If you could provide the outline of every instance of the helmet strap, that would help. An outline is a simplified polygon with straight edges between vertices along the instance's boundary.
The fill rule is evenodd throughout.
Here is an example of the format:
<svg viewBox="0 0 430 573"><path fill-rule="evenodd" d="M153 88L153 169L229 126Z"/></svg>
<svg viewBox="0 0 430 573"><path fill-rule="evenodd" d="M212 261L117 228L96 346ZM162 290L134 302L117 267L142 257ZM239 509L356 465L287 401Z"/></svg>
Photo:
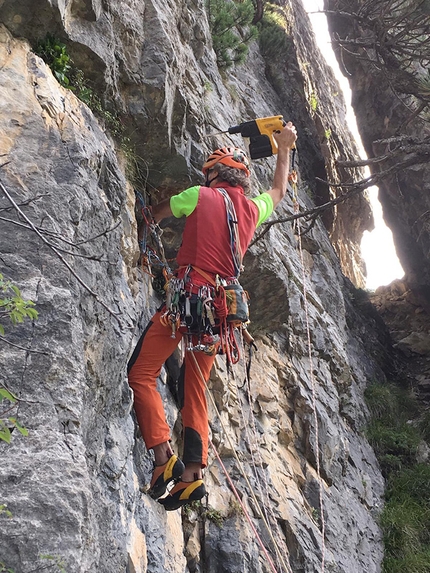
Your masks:
<svg viewBox="0 0 430 573"><path fill-rule="evenodd" d="M217 179L218 178L218 174L211 179L209 178L210 170L207 174L205 184L206 187L210 187L211 183Z"/></svg>

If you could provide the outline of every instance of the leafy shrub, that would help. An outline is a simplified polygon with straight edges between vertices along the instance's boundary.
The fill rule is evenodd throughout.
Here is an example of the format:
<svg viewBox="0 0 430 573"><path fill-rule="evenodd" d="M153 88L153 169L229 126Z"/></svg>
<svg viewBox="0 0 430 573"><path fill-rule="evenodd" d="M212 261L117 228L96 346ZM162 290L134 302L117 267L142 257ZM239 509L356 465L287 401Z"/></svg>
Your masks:
<svg viewBox="0 0 430 573"><path fill-rule="evenodd" d="M60 84L74 92L78 98L82 101L96 114L104 121L106 126L114 137L120 140L125 151L130 151L131 144L129 138L124 137L124 127L120 119L118 114L108 111L103 104L100 98L91 87L82 70L76 67L67 51L66 45L48 33L46 37L38 42L35 48L35 53L39 55L49 66Z"/></svg>
<svg viewBox="0 0 430 573"><path fill-rule="evenodd" d="M25 318L37 319L38 315L37 311L33 308L35 304L30 300L24 300L22 297L19 289L9 281L5 280L2 274L0 274L0 320L7 318L15 325L23 322ZM4 335L5 332L2 324L0 324L0 334Z"/></svg>
<svg viewBox="0 0 430 573"><path fill-rule="evenodd" d="M37 43L35 50L35 53L38 55L48 64L59 83L65 87L70 87L70 82L69 75L72 69L72 62L67 50L66 45L50 34L47 34L45 38Z"/></svg>
<svg viewBox="0 0 430 573"><path fill-rule="evenodd" d="M310 105L313 112L314 112L317 110L318 104L318 100L317 96L315 92L313 92L310 94L309 103Z"/></svg>
<svg viewBox="0 0 430 573"><path fill-rule="evenodd" d="M0 405L6 409L0 412L0 440L10 443L12 434L11 432L11 428L16 428L22 435L27 436L28 434L28 430L20 424L20 422L13 416L6 417L6 414L10 413L14 408L18 401L16 396L3 387L0 387ZM3 406L3 401L5 401L7 405Z"/></svg>
<svg viewBox="0 0 430 573"><path fill-rule="evenodd" d="M263 18L259 24L259 43L261 52L264 58L271 60L277 60L288 55L290 48L290 39L288 33L289 28L288 19L286 8L273 4L267 3L265 7Z"/></svg>
<svg viewBox="0 0 430 573"><path fill-rule="evenodd" d="M14 325L21 323L27 318L33 319L37 319L38 313L34 308L34 302L30 300L24 300L18 288L0 274L0 319L2 320L6 318ZM0 406L5 409L0 410L0 440L10 443L11 439L11 428L15 428L23 435L28 435L27 429L23 427L15 417L10 415L16 406L18 401L17 397L3 386L0 386ZM4 335L5 331L4 326L0 323L0 334Z"/></svg>

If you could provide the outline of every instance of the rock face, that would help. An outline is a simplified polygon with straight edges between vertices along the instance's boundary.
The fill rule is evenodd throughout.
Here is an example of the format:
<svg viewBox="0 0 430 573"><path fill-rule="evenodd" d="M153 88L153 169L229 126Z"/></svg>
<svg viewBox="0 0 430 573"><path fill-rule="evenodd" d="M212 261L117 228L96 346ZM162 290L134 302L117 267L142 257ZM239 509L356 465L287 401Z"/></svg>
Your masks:
<svg viewBox="0 0 430 573"><path fill-rule="evenodd" d="M386 287L379 287L372 296L372 302L388 327L394 342L394 346L398 351L402 369L411 386L415 388L420 398L428 404L430 397L430 340L429 317L421 296L417 296L411 286L404 280L399 280Z"/></svg>
<svg viewBox="0 0 430 573"><path fill-rule="evenodd" d="M32 52L29 44L49 31L65 40L75 61L104 96L108 105L116 105L148 168L147 185L159 188L157 200L196 180L198 168L207 150L226 141L206 134L244 119L280 113L289 118L297 114L300 134L298 200L303 210L328 199L328 189L315 186L314 176L336 177L336 152L351 158L355 150L342 126L342 103L333 107L321 96L320 110L313 114L306 98L313 67L334 87L334 79L315 59L304 11L296 1L287 7L296 25L290 61L280 68L275 90L257 45L251 45L247 66L237 67L224 79L217 69L203 3L197 1L161 3L136 0L122 3L90 1L42 2L36 11L31 2L6 0L0 3L0 154L6 157L1 169L0 222L0 271L36 303L39 320L8 328L0 348L3 384L19 397L18 419L30 430L27 439L14 432L11 444L0 443L1 504L7 503L13 517L1 513L0 561L13 570L25 573L48 564L72 573L239 572L289 571L311 573L325 569L337 573L379 573L382 556L381 534L377 522L384 485L375 457L362 432L368 415L362 394L368 380L382 379L390 361L386 331L375 316L362 313L354 288L341 269L359 284L362 278L357 259L359 231L370 222L366 204L355 205L364 215L355 219L345 206L301 239L289 224L276 225L246 254L243 284L251 294L252 331L258 343L249 387L244 383L243 365L229 375L220 356L210 381L211 438L228 470L255 529L250 528L213 451L205 477L209 493L208 508L168 514L144 493L152 471L152 460L136 431L125 370L133 345L160 300L153 293L149 277L137 265L139 254L133 192L121 154L88 107L59 85L44 62ZM180 450L180 417L163 370L159 385L173 432L173 447ZM270 185L274 158L255 163L253 181L258 190ZM293 213L290 195L278 210L281 217ZM322 145L321 132L331 125L334 138ZM258 546L255 531L261 537L274 566ZM164 231L168 243L173 231Z"/></svg>

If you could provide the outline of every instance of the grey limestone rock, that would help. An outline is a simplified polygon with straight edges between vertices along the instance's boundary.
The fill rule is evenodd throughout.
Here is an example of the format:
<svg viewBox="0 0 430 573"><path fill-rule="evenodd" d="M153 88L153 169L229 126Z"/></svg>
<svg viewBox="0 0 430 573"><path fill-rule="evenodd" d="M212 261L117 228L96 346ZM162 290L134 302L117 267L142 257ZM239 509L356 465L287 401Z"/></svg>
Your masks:
<svg viewBox="0 0 430 573"><path fill-rule="evenodd" d="M18 416L29 431L28 439L14 433L11 445L0 443L1 503L7 503L13 518L1 514L0 559L17 572L27 573L44 564L44 554L61 561L68 573L118 573L224 571L269 572L269 567L213 454L206 472L209 508L225 520L221 529L204 515L187 526L179 511L168 514L145 494L153 463L136 429L125 369L135 342L158 303L147 274L140 272L133 190L117 147L88 107L57 83L47 66L32 52L25 38L32 42L49 30L61 36L76 61L111 106L117 106L148 168L148 183L158 188L160 199L197 180L202 158L210 148L226 141L220 136L207 137L216 126L224 128L242 118L270 115L276 110L291 118L295 112L304 133L298 162L304 166L298 194L303 209L314 205L307 188L327 165L301 91L308 72L299 64L310 56L298 41L298 57L291 60L297 82L275 92L256 43L250 49L248 68L236 67L224 80L217 69L202 1L42 2L37 12L28 1L0 2L0 74L0 152L9 160L0 173L5 190L40 233L31 229L3 191L0 196L0 271L36 303L40 319L7 329L6 338L16 346L1 342L1 381L20 398ZM367 381L384 373L369 348L376 332L355 309L336 251L346 261L358 236L349 232L342 248L342 229L352 217L349 211L327 225L337 234L334 250L325 226L319 221L300 250L297 234L289 224L277 225L246 254L243 283L251 295L251 325L259 350L254 358L250 387L245 386L243 363L230 375L220 356L209 383L215 399L210 404L211 436L227 465L252 522L272 555L274 538L286 562L295 573L319 572L323 553L330 572L342 573L380 572L382 548L377 519L384 485L373 452L361 434L368 415L362 397ZM180 449L180 418L164 370L159 382L176 449ZM259 190L270 185L274 158L254 164L253 184ZM172 252L178 244L177 227L167 225L164 236ZM359 285L362 276L354 263L341 266ZM301 8L294 1L290 8L301 26L308 25ZM289 195L274 217L292 214L292 201ZM356 228L368 224L368 206L364 206ZM327 103L326 117L342 113ZM290 89L297 94L294 105L286 99ZM259 509L264 506L271 536ZM234 453L238 453L246 475L241 472ZM322 517L325 524L325 547L321 535ZM341 139L352 155L344 130ZM312 161L318 155L318 170Z"/></svg>

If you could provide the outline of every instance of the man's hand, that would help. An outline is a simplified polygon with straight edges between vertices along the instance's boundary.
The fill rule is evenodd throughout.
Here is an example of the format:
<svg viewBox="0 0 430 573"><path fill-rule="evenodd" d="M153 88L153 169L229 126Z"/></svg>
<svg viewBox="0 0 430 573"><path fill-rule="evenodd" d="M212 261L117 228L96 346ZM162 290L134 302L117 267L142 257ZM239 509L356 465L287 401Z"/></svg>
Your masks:
<svg viewBox="0 0 430 573"><path fill-rule="evenodd" d="M297 138L297 133L295 127L290 120L286 125L280 132L275 133L273 137L276 141L279 149L286 150L290 150L293 146Z"/></svg>
<svg viewBox="0 0 430 573"><path fill-rule="evenodd" d="M289 121L284 128L279 132L274 134L274 137L278 145L278 149L277 160L274 177L273 186L268 192L271 196L273 201L274 209L284 197L287 189L289 168L289 151L294 144L297 138L296 127Z"/></svg>

